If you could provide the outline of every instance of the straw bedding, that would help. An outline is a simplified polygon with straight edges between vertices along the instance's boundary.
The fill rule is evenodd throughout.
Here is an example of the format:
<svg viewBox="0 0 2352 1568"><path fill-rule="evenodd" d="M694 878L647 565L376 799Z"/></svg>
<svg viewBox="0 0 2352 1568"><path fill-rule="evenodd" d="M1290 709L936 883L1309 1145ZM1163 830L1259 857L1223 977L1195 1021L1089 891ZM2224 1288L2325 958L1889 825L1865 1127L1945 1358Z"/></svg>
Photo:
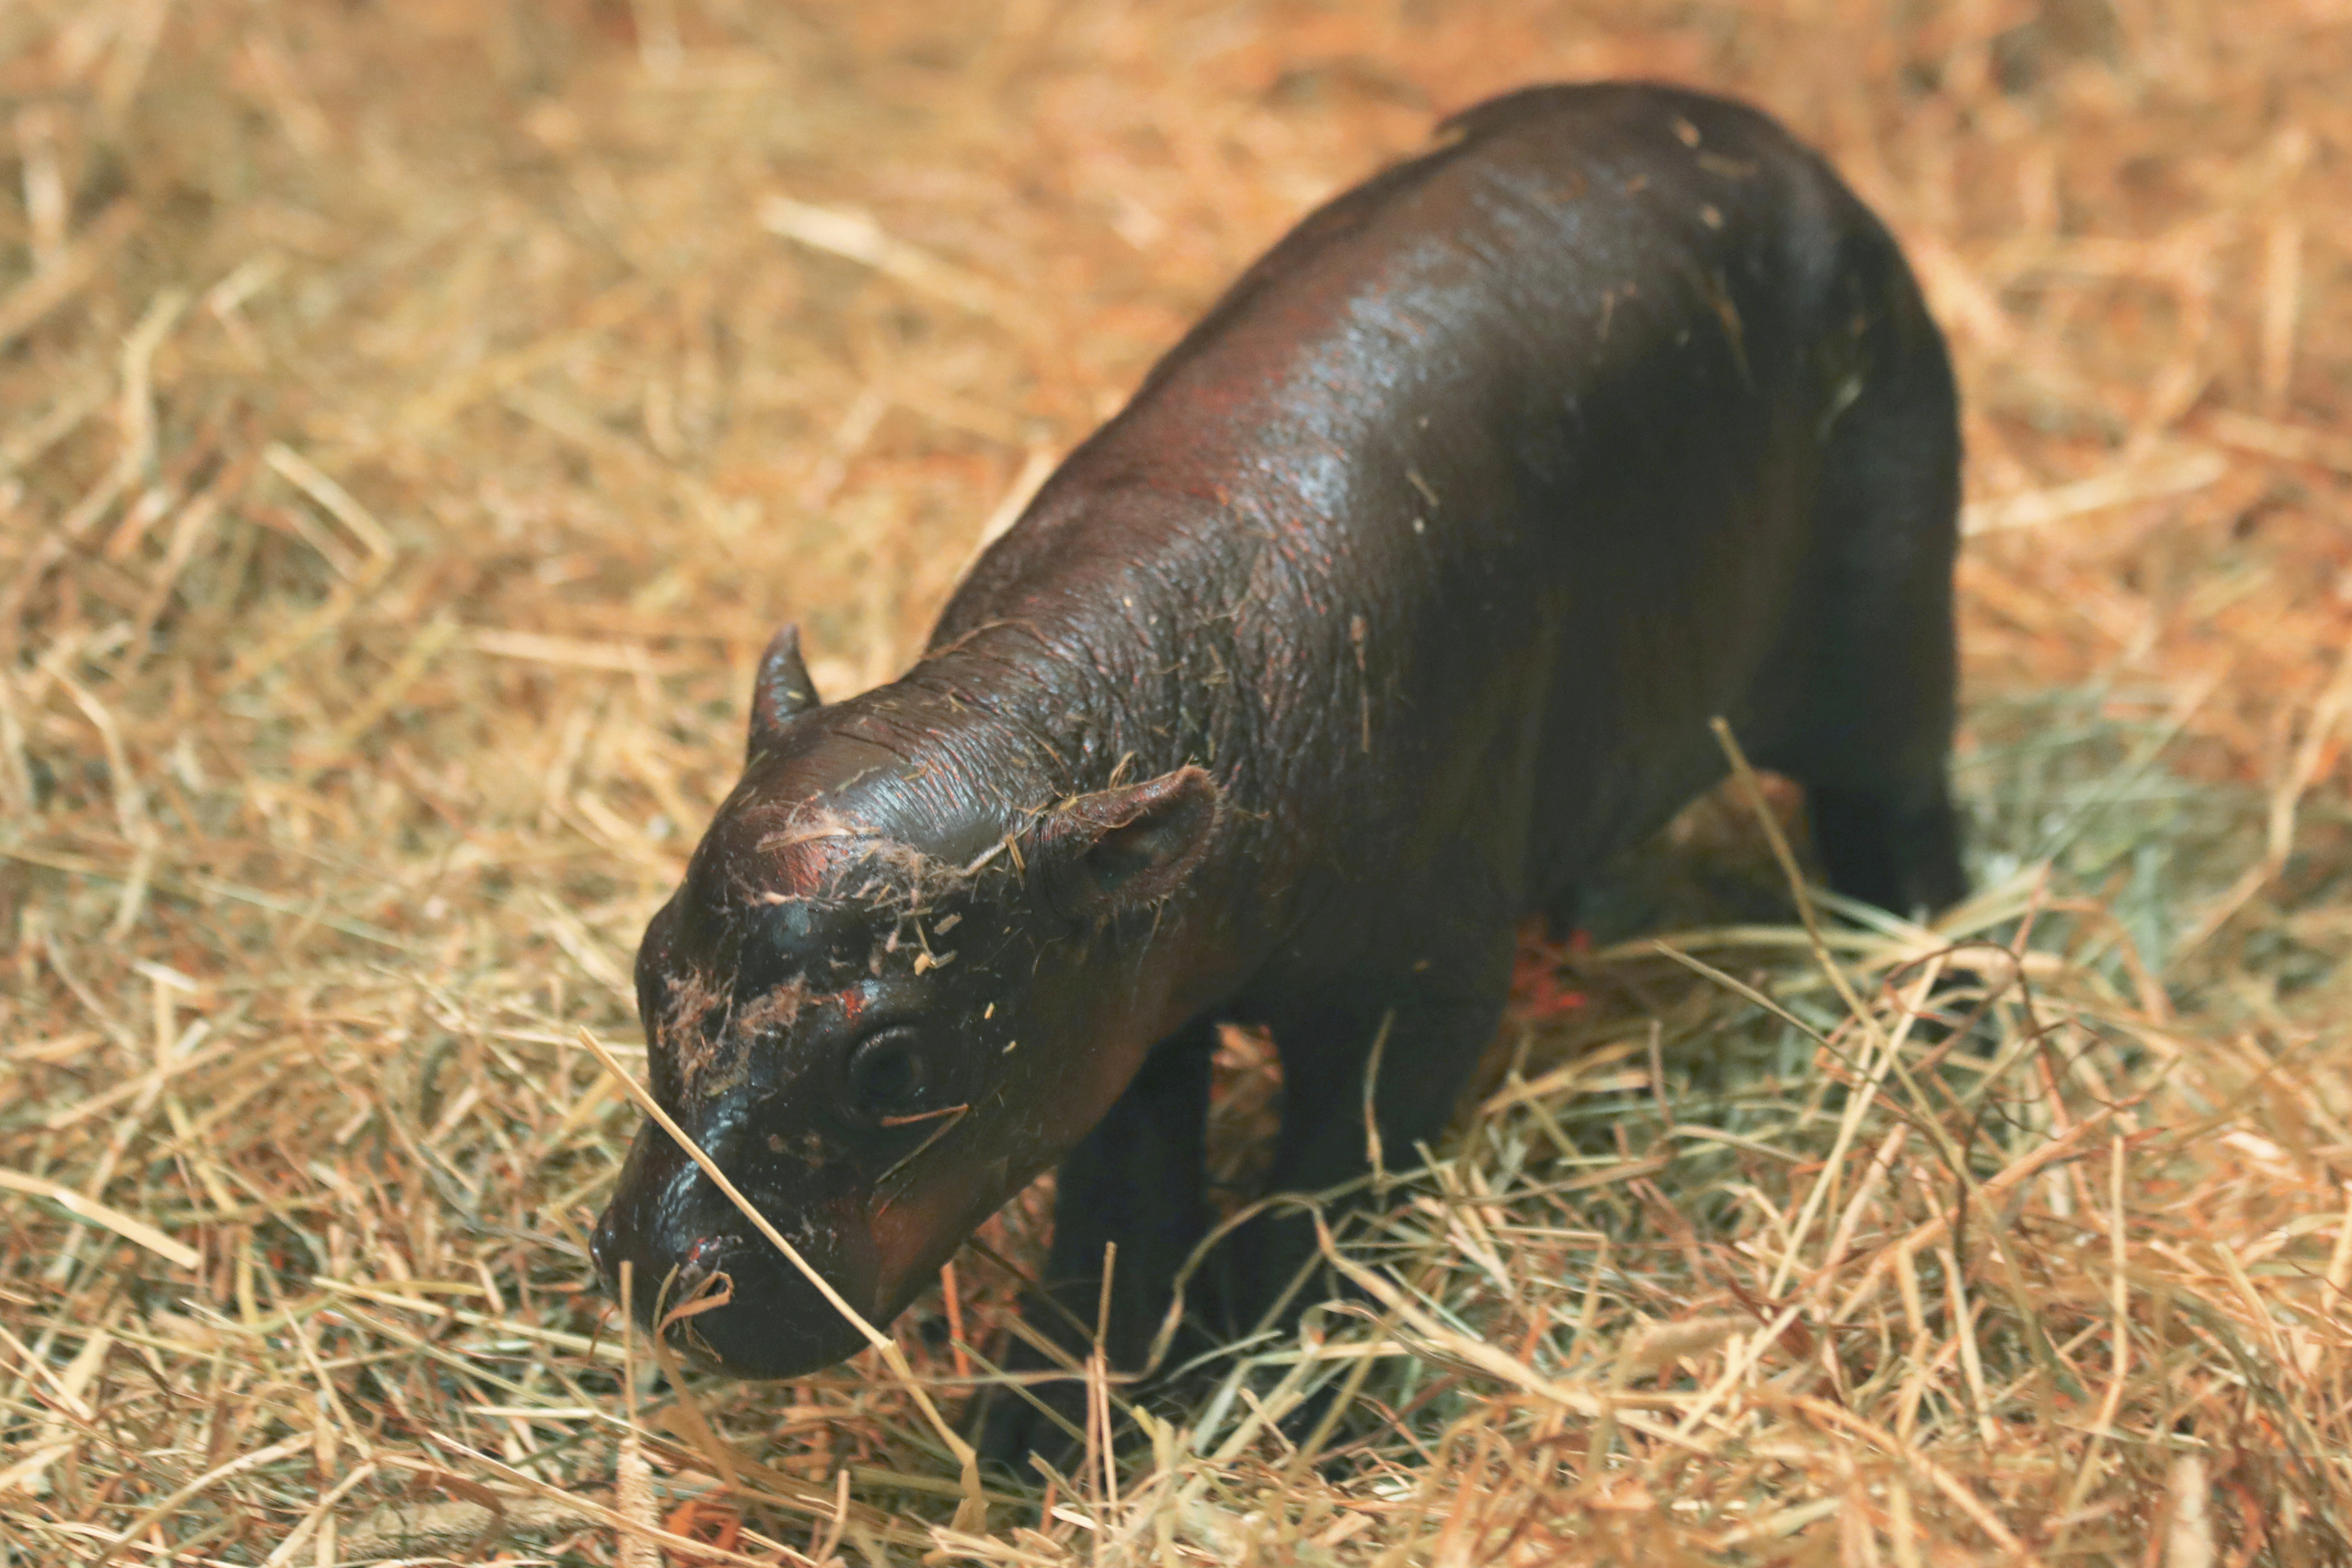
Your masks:
<svg viewBox="0 0 2352 1568"><path fill-rule="evenodd" d="M21 0L0 16L0 1562L975 1563L2324 1563L2351 1561L2352 1056L2344 741L2352 693L2352 16L2337 0L1780 0L1769 5L898 3ZM1785 790L1743 780L1629 865L1588 946L1530 949L1485 1087L1436 1165L1391 1150L1392 1212L1333 1249L1363 1292L1213 1370L1205 1403L1062 1476L980 1490L877 1356L783 1388L671 1380L588 1288L583 1238L638 1114L590 1042L643 1069L626 976L635 937L733 772L751 659L779 620L803 622L828 695L888 678L976 547L1236 269L1314 200L1420 141L1435 113L1529 78L1653 74L1753 96L1827 151L1905 239L1958 353L1969 405L1963 786L1981 895L1927 931L1825 905L1802 927L1759 823L1789 816ZM902 1363L950 1417L990 1371L1044 1224L1038 1193L998 1218L897 1331ZM1272 1094L1262 1041L1231 1040L1217 1118L1237 1146ZM1330 1383L1344 1394L1313 1452L1278 1417Z"/></svg>

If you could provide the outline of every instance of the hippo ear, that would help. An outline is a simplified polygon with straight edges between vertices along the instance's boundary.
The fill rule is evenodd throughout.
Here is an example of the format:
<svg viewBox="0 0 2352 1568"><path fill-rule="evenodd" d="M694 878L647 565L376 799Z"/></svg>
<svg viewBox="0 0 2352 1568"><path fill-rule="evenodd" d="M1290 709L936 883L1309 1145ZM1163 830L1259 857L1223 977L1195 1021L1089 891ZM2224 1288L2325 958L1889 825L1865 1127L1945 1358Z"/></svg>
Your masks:
<svg viewBox="0 0 2352 1568"><path fill-rule="evenodd" d="M1220 810L1221 790L1206 769L1192 765L1142 782L1080 796L1057 807L1044 819L1033 839L1029 857L1046 897L1059 914L1094 924L1172 894L1196 867L1208 848Z"/></svg>
<svg viewBox="0 0 2352 1568"><path fill-rule="evenodd" d="M787 623L775 633L761 660L751 699L747 758L774 744L787 721L821 705L801 653L797 624Z"/></svg>

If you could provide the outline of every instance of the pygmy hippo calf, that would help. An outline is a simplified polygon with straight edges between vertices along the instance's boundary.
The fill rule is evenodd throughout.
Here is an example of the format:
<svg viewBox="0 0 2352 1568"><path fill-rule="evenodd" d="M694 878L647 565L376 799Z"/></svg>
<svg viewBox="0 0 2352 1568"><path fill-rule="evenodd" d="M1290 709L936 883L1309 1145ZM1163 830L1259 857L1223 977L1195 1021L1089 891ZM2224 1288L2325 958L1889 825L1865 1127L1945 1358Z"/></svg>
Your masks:
<svg viewBox="0 0 2352 1568"><path fill-rule="evenodd" d="M1252 267L975 565L915 666L893 684L829 706L812 688L789 627L760 667L745 769L645 937L636 971L656 1098L845 1298L878 1322L901 1311L981 1220L1046 1167L1060 1166L1049 1285L1092 1325L1107 1243L1117 1242L1106 1347L1114 1367L1138 1364L1171 1302L1173 1276L1207 1226L1202 1143L1211 1042L1223 1020L1269 1029L1284 1071L1273 1190L1329 1189L1367 1170L1366 1090L1386 1150L1435 1137L1497 1023L1521 916L1570 909L1579 881L1722 776L1721 715L1758 761L1802 783L1818 852L1836 889L1902 913L1943 906L1963 891L1945 773L1955 708L1951 587L1958 461L1955 389L1943 343L1890 236L1817 157L1754 110L1654 85L1523 90L1448 120L1433 149L1328 203ZM656 1125L638 1135L593 1246L606 1280L633 1260L639 1316L727 1281L727 1300L676 1331L706 1364L749 1377L804 1375L863 1343ZM1260 1220L1231 1239L1223 1301L1245 1326L1286 1288L1313 1238L1297 1218ZM1031 1437L1017 1415L992 1444L1016 1453Z"/></svg>

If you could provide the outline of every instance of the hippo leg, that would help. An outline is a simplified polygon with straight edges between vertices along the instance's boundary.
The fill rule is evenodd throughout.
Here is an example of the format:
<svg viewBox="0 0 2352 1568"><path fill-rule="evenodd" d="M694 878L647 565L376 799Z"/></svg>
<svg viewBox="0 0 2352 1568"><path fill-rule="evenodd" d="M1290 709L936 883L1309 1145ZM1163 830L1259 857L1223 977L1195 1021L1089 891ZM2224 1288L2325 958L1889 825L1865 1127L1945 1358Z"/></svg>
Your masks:
<svg viewBox="0 0 2352 1568"><path fill-rule="evenodd" d="M1786 752L1764 760L1803 784L1813 838L1831 887L1843 894L1906 916L1936 913L1966 894L1958 818L1948 793L1948 762L1954 721L1954 662L1948 589L1937 584L1880 584L1882 602L1851 606L1841 628L1843 647L1831 652L1823 676L1811 685L1811 714Z"/></svg>
<svg viewBox="0 0 2352 1568"><path fill-rule="evenodd" d="M1809 789L1807 806L1814 839L1832 888L1843 894L1901 914L1933 913L1957 901L1966 891L1959 861L1958 821L1941 777L1926 782L1873 790L1815 785Z"/></svg>
<svg viewBox="0 0 2352 1568"><path fill-rule="evenodd" d="M1539 907L1544 921L1546 936L1552 943L1567 942L1580 927L1583 917L1585 902L1583 885L1580 883L1570 882L1558 886L1545 897Z"/></svg>
<svg viewBox="0 0 2352 1568"><path fill-rule="evenodd" d="M1805 785L1814 839L1835 890L1907 916L1942 909L1965 894L1958 822L1947 788L1948 761L1956 718L1957 666L1952 583L1957 546L1959 454L1949 374L1931 337L1909 340L1891 329L1873 351L1887 368L1836 424L1825 462L1820 524L1830 549L1819 637L1800 713L1780 755L1761 759Z"/></svg>
<svg viewBox="0 0 2352 1568"><path fill-rule="evenodd" d="M1174 1279L1210 1224L1203 1168L1210 1063L1217 1034L1213 1023L1204 1019L1160 1044L1106 1116L1058 1168L1054 1233L1044 1281L1050 1301L1031 1302L1024 1317L1081 1364L1091 1352L1101 1309L1106 1246L1116 1243L1103 1349L1112 1371L1140 1371L1172 1299ZM1058 1461L1077 1447L1054 1417L1010 1389L992 1390L980 1418L979 1446L982 1457L1028 1477L1024 1457L1033 1450ZM1080 1433L1085 1427L1086 1385L1074 1376L1032 1385L1035 1397ZM1016 1336L1005 1360L1008 1371L1039 1373L1064 1364Z"/></svg>
<svg viewBox="0 0 2352 1568"><path fill-rule="evenodd" d="M1314 1194L1358 1181L1373 1171L1365 1109L1368 1079L1384 1170L1412 1170L1423 1162L1417 1145L1434 1145L1449 1121L1461 1091L1499 1027L1516 937L1514 925L1503 923L1480 956L1450 965L1441 961L1383 989L1370 981L1345 988L1325 1007L1274 1025L1285 1078L1281 1136L1266 1192ZM1313 1218L1299 1208L1276 1206L1237 1232L1226 1272L1225 1325L1236 1331L1290 1325L1305 1303L1324 1298L1312 1284L1297 1284L1318 1251ZM1367 1183L1326 1207L1326 1220L1337 1230L1347 1213L1381 1201Z"/></svg>

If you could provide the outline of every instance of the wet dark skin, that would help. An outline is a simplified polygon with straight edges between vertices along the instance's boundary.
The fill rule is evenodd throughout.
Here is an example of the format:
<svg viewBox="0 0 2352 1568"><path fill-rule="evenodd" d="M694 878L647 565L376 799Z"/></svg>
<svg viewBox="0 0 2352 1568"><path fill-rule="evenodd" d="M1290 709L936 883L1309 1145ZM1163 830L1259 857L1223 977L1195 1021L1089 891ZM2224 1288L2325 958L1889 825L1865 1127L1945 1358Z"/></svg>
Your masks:
<svg viewBox="0 0 2352 1568"><path fill-rule="evenodd" d="M1114 1368L1140 1365L1209 1215L1202 1186L1208 1053L1220 1021L1270 1029L1285 1078L1270 1190L1325 1191L1366 1173L1366 1067L1386 1020L1371 1104L1387 1151L1434 1140L1499 1020L1517 923L1531 911L1570 919L1578 883L1723 775L1710 717L1724 716L1758 762L1800 780L1828 880L1843 892L1906 914L1944 906L1963 891L1945 773L1955 706L1951 586L1958 461L1955 391L1943 344L1891 239L1818 159L1752 110L1659 87L1539 89L1483 104L1442 127L1433 150L1334 200L1277 245L1158 366L1127 408L1072 455L953 596L922 659L895 684L822 705L788 629L761 665L746 769L646 937L636 969L656 1098L844 1296L879 1323L899 1312L979 1222L1042 1170L1060 1166L1048 1285L1076 1320L1095 1322L1106 1243L1117 1243L1105 1349ZM682 1301L719 1301L673 1330L707 1364L753 1378L808 1374L864 1343L656 1126L645 1128L594 1239L605 1281L631 1260L640 1318ZM1190 1311L1214 1333L1256 1322L1313 1253L1310 1225L1273 1214L1230 1238ZM999 1400L983 1443L999 1458L1061 1441L1028 1404ZM1063 1343L1081 1343L1059 1313L1032 1319Z"/></svg>

